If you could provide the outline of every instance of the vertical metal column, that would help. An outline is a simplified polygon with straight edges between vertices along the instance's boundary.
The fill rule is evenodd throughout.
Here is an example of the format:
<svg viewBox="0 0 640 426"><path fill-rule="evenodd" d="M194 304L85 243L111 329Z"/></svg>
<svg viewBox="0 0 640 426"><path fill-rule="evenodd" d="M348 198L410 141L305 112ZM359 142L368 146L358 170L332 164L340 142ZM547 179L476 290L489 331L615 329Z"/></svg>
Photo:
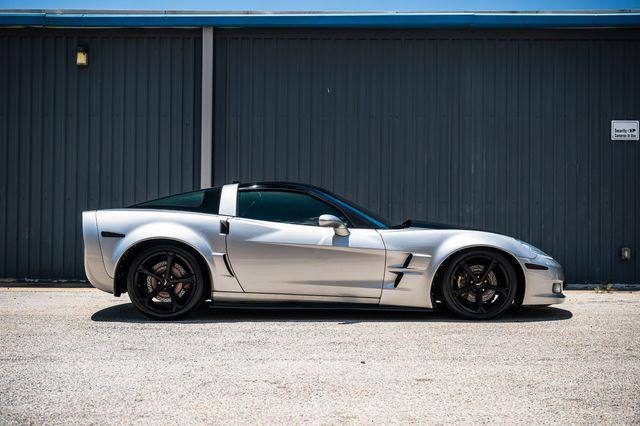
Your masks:
<svg viewBox="0 0 640 426"><path fill-rule="evenodd" d="M201 173L200 188L206 188L212 186L212 167L213 159L212 155L213 133L213 68L214 40L213 27L203 27L202 32L202 82L201 121Z"/></svg>

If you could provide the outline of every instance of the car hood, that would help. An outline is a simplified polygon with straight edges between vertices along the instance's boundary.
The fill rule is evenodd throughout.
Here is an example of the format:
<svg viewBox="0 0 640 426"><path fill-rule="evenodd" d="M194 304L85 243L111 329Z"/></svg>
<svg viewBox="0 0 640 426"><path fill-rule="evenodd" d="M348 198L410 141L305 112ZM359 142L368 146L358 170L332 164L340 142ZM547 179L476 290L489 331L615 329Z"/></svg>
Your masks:
<svg viewBox="0 0 640 426"><path fill-rule="evenodd" d="M537 257L515 238L501 234L459 227L447 227L449 225L412 222L409 227L396 228L379 230L387 249L392 250L433 255L452 253L461 249L475 247L491 247L505 251L515 256L523 258Z"/></svg>

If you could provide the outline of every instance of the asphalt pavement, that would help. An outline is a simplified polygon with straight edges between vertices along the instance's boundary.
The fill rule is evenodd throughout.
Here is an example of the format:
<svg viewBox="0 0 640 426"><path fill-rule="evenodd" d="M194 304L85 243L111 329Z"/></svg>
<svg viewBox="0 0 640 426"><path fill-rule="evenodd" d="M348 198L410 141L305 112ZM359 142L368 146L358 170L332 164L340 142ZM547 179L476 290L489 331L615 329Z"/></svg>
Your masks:
<svg viewBox="0 0 640 426"><path fill-rule="evenodd" d="M120 299L90 288L0 287L0 424L23 423L144 423L250 423L254 424L291 423L473 423L546 424L640 423L640 292L616 292L570 291L565 305L513 312L499 320L482 322L460 321L445 313L293 310L201 309L187 320L166 323L149 321L135 311L125 294Z"/></svg>

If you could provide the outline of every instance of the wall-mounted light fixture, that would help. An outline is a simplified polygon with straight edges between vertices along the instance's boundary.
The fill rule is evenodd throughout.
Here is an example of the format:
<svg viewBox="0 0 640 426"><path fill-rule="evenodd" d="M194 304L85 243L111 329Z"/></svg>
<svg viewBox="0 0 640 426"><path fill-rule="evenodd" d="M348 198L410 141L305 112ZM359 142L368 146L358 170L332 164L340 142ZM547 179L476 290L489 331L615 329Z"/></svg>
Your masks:
<svg viewBox="0 0 640 426"><path fill-rule="evenodd" d="M622 247L621 252L621 260L625 260L624 261L632 259L631 258L631 248L629 247Z"/></svg>
<svg viewBox="0 0 640 426"><path fill-rule="evenodd" d="M81 66L88 66L88 51L86 47L82 46L78 46L76 52L76 65Z"/></svg>

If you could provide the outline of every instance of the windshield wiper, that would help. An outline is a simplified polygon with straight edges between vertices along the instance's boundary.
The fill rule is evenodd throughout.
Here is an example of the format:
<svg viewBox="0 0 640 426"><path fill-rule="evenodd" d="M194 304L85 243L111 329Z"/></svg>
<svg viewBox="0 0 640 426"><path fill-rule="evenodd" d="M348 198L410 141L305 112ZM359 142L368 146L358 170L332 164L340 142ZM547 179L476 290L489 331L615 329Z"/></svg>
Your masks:
<svg viewBox="0 0 640 426"><path fill-rule="evenodd" d="M400 224L397 224L390 227L393 229L402 229L410 227L412 223L411 219L408 219L406 220Z"/></svg>

